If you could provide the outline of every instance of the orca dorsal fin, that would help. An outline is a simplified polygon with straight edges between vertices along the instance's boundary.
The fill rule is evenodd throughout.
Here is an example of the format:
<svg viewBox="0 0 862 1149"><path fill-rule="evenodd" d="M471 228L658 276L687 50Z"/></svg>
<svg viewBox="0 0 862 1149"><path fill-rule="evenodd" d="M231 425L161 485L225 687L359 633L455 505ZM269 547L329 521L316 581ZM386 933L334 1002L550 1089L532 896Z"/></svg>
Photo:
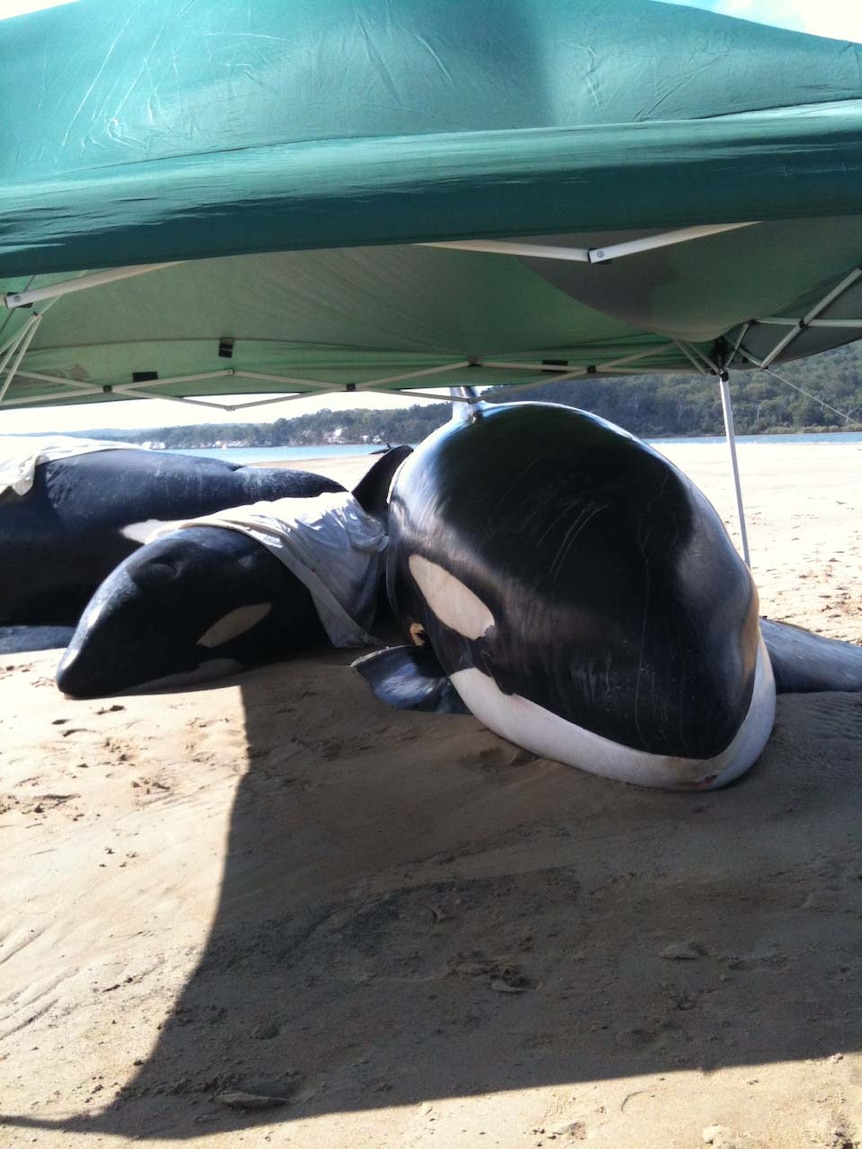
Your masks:
<svg viewBox="0 0 862 1149"><path fill-rule="evenodd" d="M384 518L387 510L389 490L395 472L407 456L412 453L412 447L404 445L390 449L372 465L354 489L352 493L366 513L377 518Z"/></svg>
<svg viewBox="0 0 862 1149"><path fill-rule="evenodd" d="M393 708L437 713L466 714L470 713L446 675L430 646L404 646L386 648L362 657L352 663L379 699Z"/></svg>

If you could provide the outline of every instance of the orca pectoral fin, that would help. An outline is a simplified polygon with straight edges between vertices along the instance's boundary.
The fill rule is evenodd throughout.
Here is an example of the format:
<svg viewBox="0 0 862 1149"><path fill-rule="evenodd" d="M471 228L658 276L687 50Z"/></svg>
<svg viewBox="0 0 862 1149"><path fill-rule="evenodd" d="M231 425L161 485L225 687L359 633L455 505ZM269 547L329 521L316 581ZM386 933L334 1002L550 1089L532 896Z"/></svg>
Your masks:
<svg viewBox="0 0 862 1149"><path fill-rule="evenodd" d="M32 652L51 649L59 649L68 646L75 629L75 627L31 625L0 626L0 654L8 654Z"/></svg>
<svg viewBox="0 0 862 1149"><path fill-rule="evenodd" d="M360 658L351 665L359 672L379 699L394 708L449 714L466 714L470 713L449 680L430 646L399 646L385 649Z"/></svg>
<svg viewBox="0 0 862 1149"><path fill-rule="evenodd" d="M853 644L819 636L796 626L761 619L761 630L773 667L777 693L835 691L862 691L862 647Z"/></svg>

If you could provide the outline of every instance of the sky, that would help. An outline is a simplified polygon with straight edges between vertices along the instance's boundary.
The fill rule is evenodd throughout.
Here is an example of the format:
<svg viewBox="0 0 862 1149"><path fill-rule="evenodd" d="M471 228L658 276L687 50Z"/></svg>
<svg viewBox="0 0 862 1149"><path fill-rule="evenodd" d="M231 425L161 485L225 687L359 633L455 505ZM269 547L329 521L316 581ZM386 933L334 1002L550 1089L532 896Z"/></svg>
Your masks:
<svg viewBox="0 0 862 1149"><path fill-rule="evenodd" d="M197 409L163 400L142 400L73 407L46 407L36 410L0 412L0 434L154 427L195 423L260 422L294 417L324 408L336 410L352 408L391 409L410 405L421 400L379 395L358 396L342 394L290 401L252 409L246 414L239 412L221 414L210 408ZM862 42L862 0L663 0L788 29L841 39ZM78 0L0 0L0 20L31 11ZM241 403L264 397L246 395L236 399Z"/></svg>
<svg viewBox="0 0 862 1149"><path fill-rule="evenodd" d="M862 42L862 3L858 0L663 0L669 3L677 3L757 22L822 36Z"/></svg>

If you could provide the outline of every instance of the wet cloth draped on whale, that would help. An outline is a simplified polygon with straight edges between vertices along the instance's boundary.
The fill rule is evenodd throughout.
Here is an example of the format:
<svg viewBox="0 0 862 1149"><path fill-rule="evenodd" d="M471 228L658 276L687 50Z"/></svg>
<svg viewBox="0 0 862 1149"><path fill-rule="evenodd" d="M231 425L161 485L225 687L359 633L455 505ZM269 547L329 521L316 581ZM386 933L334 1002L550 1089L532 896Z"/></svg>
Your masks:
<svg viewBox="0 0 862 1149"><path fill-rule="evenodd" d="M132 690L172 688L208 680L319 645L360 646L374 642L370 634L382 581L382 553L386 545L387 495L393 474L411 448L391 449L371 467L353 492L324 493L316 497L265 501L175 523L161 529L105 579L88 604L57 670L57 686L72 697L95 697Z"/></svg>
<svg viewBox="0 0 862 1149"><path fill-rule="evenodd" d="M110 450L147 450L139 445L58 435L34 438L26 436L3 437L0 452L0 496L9 491L22 497L33 488L37 466L44 464L81 455Z"/></svg>
<svg viewBox="0 0 862 1149"><path fill-rule="evenodd" d="M391 494L387 589L396 618L416 645L377 652L355 664L379 697L393 705L429 710L470 711L492 730L540 755L625 781L667 788L708 788L726 783L753 765L771 733L776 698L772 666L759 623L757 590L714 509L698 489L659 453L612 424L574 409L526 402L493 408L477 404L468 420L452 422L427 439L397 473ZM785 629L771 623L765 637L793 688L862 688L862 650L792 630L792 660L784 667ZM804 684L798 656L811 641L826 660L820 680Z"/></svg>
<svg viewBox="0 0 862 1149"><path fill-rule="evenodd" d="M309 499L288 499L261 503L190 521L162 531L116 569L100 587L88 605L57 669L59 689L73 697L96 697L132 690L174 688L210 680L327 641L335 647L364 646L374 642L367 629L372 624L381 574L381 555L387 541L382 521L366 513L351 493L345 492Z"/></svg>
<svg viewBox="0 0 862 1149"><path fill-rule="evenodd" d="M328 638L334 647L367 646L375 641L366 629L371 626L376 606L377 587L382 570L382 555L387 541L383 523L365 512L353 494L346 491L310 499L289 498L234 508L167 526L154 533L153 540L177 530L210 526L236 531L247 536L263 546L307 587Z"/></svg>

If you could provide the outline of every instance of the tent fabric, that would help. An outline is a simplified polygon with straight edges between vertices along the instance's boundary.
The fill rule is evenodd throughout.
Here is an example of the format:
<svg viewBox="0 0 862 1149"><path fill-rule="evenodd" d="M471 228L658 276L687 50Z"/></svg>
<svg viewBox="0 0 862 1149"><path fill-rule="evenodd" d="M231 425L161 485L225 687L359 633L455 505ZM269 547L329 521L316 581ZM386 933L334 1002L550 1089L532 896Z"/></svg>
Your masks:
<svg viewBox="0 0 862 1149"><path fill-rule="evenodd" d="M0 313L0 407L158 395L215 397L251 391L304 394L331 388L396 389L530 381L547 372L675 370L748 365L769 355L791 324L817 312L787 343L776 360L822 350L858 336L862 285L847 281L862 258L862 46L812 37L649 0L403 0L255 0L154 0L130 8L110 0L80 2L0 22L0 95L7 125L0 167L0 291L8 297L101 269L170 262L173 266ZM597 263L417 245L450 241L508 241L591 251L693 225L749 225Z"/></svg>

